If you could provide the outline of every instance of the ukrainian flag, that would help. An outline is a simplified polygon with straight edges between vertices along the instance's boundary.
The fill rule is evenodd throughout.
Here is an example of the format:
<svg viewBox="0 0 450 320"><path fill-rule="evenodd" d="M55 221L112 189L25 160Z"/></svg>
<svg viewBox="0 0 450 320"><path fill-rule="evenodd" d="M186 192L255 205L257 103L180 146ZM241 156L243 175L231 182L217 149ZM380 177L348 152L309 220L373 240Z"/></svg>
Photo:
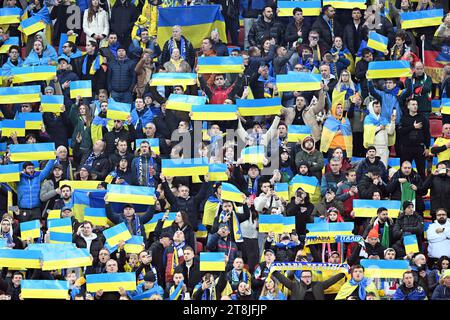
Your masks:
<svg viewBox="0 0 450 320"><path fill-rule="evenodd" d="M327 152L337 132L340 131L344 140L346 152L348 157L351 157L353 148L352 133L351 126L348 118L344 118L341 120L337 120L335 117L331 116L327 118L324 124L322 132L321 141L320 151Z"/></svg>
<svg viewBox="0 0 450 320"><path fill-rule="evenodd" d="M145 138L143 139L137 139L136 142L136 149L139 149L141 144L143 141L147 141L149 143L151 150L152 151L156 153L154 154L160 155L160 151L159 140L158 138Z"/></svg>
<svg viewBox="0 0 450 320"><path fill-rule="evenodd" d="M66 185L70 186L72 190L90 190L97 189L98 185L103 181L88 180L90 181L83 181L69 180L65 180L60 182L60 186Z"/></svg>
<svg viewBox="0 0 450 320"><path fill-rule="evenodd" d="M40 15L35 15L27 19L23 20L22 20L18 29L27 36L28 36L46 28L46 24L40 19L42 19Z"/></svg>
<svg viewBox="0 0 450 320"><path fill-rule="evenodd" d="M91 80L81 80L77 81L71 81L70 84L70 99L74 99L78 96L82 97L83 98L88 97L92 97L92 89Z"/></svg>
<svg viewBox="0 0 450 320"><path fill-rule="evenodd" d="M178 85L185 86L192 85L196 84L197 80L197 75L194 73L157 73L152 75L152 80L151 78L149 86L173 86Z"/></svg>
<svg viewBox="0 0 450 320"><path fill-rule="evenodd" d="M377 61L369 62L369 65L367 77L369 79L379 79L394 78L411 77L412 75L409 61L403 60L398 60L394 61Z"/></svg>
<svg viewBox="0 0 450 320"><path fill-rule="evenodd" d="M182 289L184 285L184 281L182 279L179 284L177 286L173 291L174 292L170 293L169 300L177 300L179 297L182 291Z"/></svg>
<svg viewBox="0 0 450 320"><path fill-rule="evenodd" d="M9 50L10 47L14 45L19 46L19 38L17 37L11 37L7 39L0 48L0 54L7 54Z"/></svg>
<svg viewBox="0 0 450 320"><path fill-rule="evenodd" d="M10 157L11 161L16 162L36 160L36 161L41 160L46 160L55 159L55 150L54 143L36 143L34 144L24 144L10 145L10 153L11 153Z"/></svg>
<svg viewBox="0 0 450 320"><path fill-rule="evenodd" d="M200 271L225 271L226 264L225 263L225 252L200 252Z"/></svg>
<svg viewBox="0 0 450 320"><path fill-rule="evenodd" d="M274 190L278 196L287 201L291 200L290 199L289 194L289 184L287 183L275 183L274 188Z"/></svg>
<svg viewBox="0 0 450 320"><path fill-rule="evenodd" d="M21 280L21 297L24 299L69 299L69 282L62 280Z"/></svg>
<svg viewBox="0 0 450 320"><path fill-rule="evenodd" d="M162 213L154 214L152 218L149 222L144 225L145 229L145 231L147 235L154 231L157 225L159 220L161 220L164 215L163 211Z"/></svg>
<svg viewBox="0 0 450 320"><path fill-rule="evenodd" d="M400 162L400 158L388 158L388 166L396 170L399 170L401 165Z"/></svg>
<svg viewBox="0 0 450 320"><path fill-rule="evenodd" d="M283 217L284 216L280 215L261 214L258 216L259 232L262 233L266 233L273 232L279 234L283 233L284 225Z"/></svg>
<svg viewBox="0 0 450 320"><path fill-rule="evenodd" d="M431 216L430 210L431 212L431 204L430 199L424 199L424 203L425 209L423 213L424 220L425 219L429 219L433 218Z"/></svg>
<svg viewBox="0 0 450 320"><path fill-rule="evenodd" d="M26 125L25 120L17 120L5 119L0 122L1 126L2 137L7 137L9 138L12 133L17 133L15 134L19 137L25 137L25 135Z"/></svg>
<svg viewBox="0 0 450 320"><path fill-rule="evenodd" d="M306 224L306 229L308 230L307 237L332 237L349 235L353 235L354 223L352 222L340 222L336 223L310 223Z"/></svg>
<svg viewBox="0 0 450 320"><path fill-rule="evenodd" d="M220 196L222 200L226 200L241 203L243 203L245 199L245 195L235 186L232 184L224 182L221 186L221 196Z"/></svg>
<svg viewBox="0 0 450 320"><path fill-rule="evenodd" d="M58 244L38 243L33 243L28 245L27 249L31 251L39 251L43 253L47 252L62 251L77 249L76 245L74 243L66 244Z"/></svg>
<svg viewBox="0 0 450 320"><path fill-rule="evenodd" d="M236 102L239 112L241 116L253 116L274 115L278 115L280 112L282 107L281 102L281 98L269 98L265 99L237 99Z"/></svg>
<svg viewBox="0 0 450 320"><path fill-rule="evenodd" d="M88 207L84 209L84 221L88 221L97 226L105 226L110 225L109 219L107 217L106 213L105 208L92 208Z"/></svg>
<svg viewBox="0 0 450 320"><path fill-rule="evenodd" d="M290 233L294 230L296 229L296 225L295 216L289 216L287 217L283 217L283 232L287 232Z"/></svg>
<svg viewBox="0 0 450 320"><path fill-rule="evenodd" d="M71 218L62 218L60 219L49 219L48 222L48 227L49 231L52 231L64 233L68 233L72 234L73 230L72 229L72 223Z"/></svg>
<svg viewBox="0 0 450 320"><path fill-rule="evenodd" d="M157 36L159 43L164 43L172 37L172 27L179 24L182 28L183 36L190 40L194 48L200 48L203 39L209 37L212 30L217 29L221 40L227 43L227 37L224 19L220 11L222 6L216 5L199 5L197 6L187 6L167 8L158 8L158 21Z"/></svg>
<svg viewBox="0 0 450 320"><path fill-rule="evenodd" d="M197 96L177 94L170 94L170 95L166 103L166 109L182 111L189 112L192 110L192 106L195 105L202 105L206 104L207 97L203 96Z"/></svg>
<svg viewBox="0 0 450 320"><path fill-rule="evenodd" d="M197 230L195 234L196 234L196 238L207 238L208 234L207 227L200 223L199 222Z"/></svg>
<svg viewBox="0 0 450 320"><path fill-rule="evenodd" d="M118 102L111 98L108 101L107 118L115 120L127 120L130 115L131 108L131 104Z"/></svg>
<svg viewBox="0 0 450 320"><path fill-rule="evenodd" d="M355 217L366 218L371 218L377 216L377 209L383 207L388 209L388 214L390 218L397 218L399 214L401 203L400 201L392 200L373 200L353 199L353 209L355 213Z"/></svg>
<svg viewBox="0 0 450 320"><path fill-rule="evenodd" d="M125 252L129 254L132 253L138 254L142 251L144 250L144 245L143 236L137 236L133 235L130 239L125 242L125 244L124 248Z"/></svg>
<svg viewBox="0 0 450 320"><path fill-rule="evenodd" d="M122 288L128 291L134 291L136 288L136 274L133 272L122 273L116 272L118 273L114 273L92 274L86 275L87 291L91 292L95 292L99 290L103 290L105 292L112 292L119 291L119 288L123 287Z"/></svg>
<svg viewBox="0 0 450 320"><path fill-rule="evenodd" d="M450 98L443 98L441 102L441 113L446 115L450 115Z"/></svg>
<svg viewBox="0 0 450 320"><path fill-rule="evenodd" d="M4 143L0 143L0 155L4 155L6 152L7 148L7 144L5 141ZM1 128L1 124L2 124L0 121L0 130Z"/></svg>
<svg viewBox="0 0 450 320"><path fill-rule="evenodd" d="M125 223L121 223L115 226L104 230L103 233L108 244L112 247L120 243L122 240L125 241L129 240L132 236L129 231Z"/></svg>
<svg viewBox="0 0 450 320"><path fill-rule="evenodd" d="M368 40L367 47L371 48L384 53L387 49L388 42L388 38L380 34L375 31L371 31L369 34L369 38Z"/></svg>
<svg viewBox="0 0 450 320"><path fill-rule="evenodd" d="M18 164L13 164L9 165L1 165L0 168L0 182L15 182L20 181L20 168Z"/></svg>
<svg viewBox="0 0 450 320"><path fill-rule="evenodd" d="M25 122L25 129L28 130L41 130L41 128L43 124L43 120L42 113L38 112L27 112L25 113L21 112L16 114L16 120L24 120Z"/></svg>
<svg viewBox="0 0 450 320"><path fill-rule="evenodd" d="M297 175L293 177L289 183L290 189L290 195L293 196L298 188L302 188L305 192L309 193L310 195L315 193L317 188L319 187L319 182L317 178L313 176L305 176Z"/></svg>
<svg viewBox="0 0 450 320"><path fill-rule="evenodd" d="M223 104L219 105L192 105L192 113L191 120L220 121L237 120L237 106L229 104Z"/></svg>
<svg viewBox="0 0 450 320"><path fill-rule="evenodd" d="M55 244L64 243L72 243L72 233L57 232L51 231L50 231L49 235L49 239L50 243L57 243Z"/></svg>
<svg viewBox="0 0 450 320"><path fill-rule="evenodd" d="M407 260L381 260L363 259L359 262L364 268L364 273L365 277L370 278L403 278L403 273L409 270L409 264Z"/></svg>
<svg viewBox="0 0 450 320"><path fill-rule="evenodd" d="M324 0L323 2L323 6L328 5L332 5L334 9L335 8L340 9L351 9L355 8L366 9L366 1L360 0Z"/></svg>
<svg viewBox="0 0 450 320"><path fill-rule="evenodd" d="M257 164L262 164L265 158L265 150L264 146L251 146L246 148L242 149L241 154L241 158L243 159L244 163Z"/></svg>
<svg viewBox="0 0 450 320"><path fill-rule="evenodd" d="M301 72L295 72L293 73L285 74L276 76L276 85L279 92L296 91L315 91L321 89L321 74L316 74Z"/></svg>
<svg viewBox="0 0 450 320"><path fill-rule="evenodd" d="M216 163L214 164L209 164L209 180L212 181L228 181L228 177L226 173L228 169L227 164Z"/></svg>
<svg viewBox="0 0 450 320"><path fill-rule="evenodd" d="M20 223L21 237L22 240L39 238L41 234L40 225L40 220L31 220L33 221L24 222Z"/></svg>
<svg viewBox="0 0 450 320"><path fill-rule="evenodd" d="M107 188L108 192L106 195L106 201L110 202L127 203L149 205L153 205L155 202L155 188L151 187L124 185L108 184Z"/></svg>
<svg viewBox="0 0 450 320"><path fill-rule="evenodd" d="M164 228L170 227L174 221L176 217L177 213L178 212L168 212L168 215L166 219L164 220L163 227Z"/></svg>
<svg viewBox="0 0 450 320"><path fill-rule="evenodd" d="M42 269L43 271L50 270L62 269L78 267L91 266L92 262L89 250L85 248L73 248L66 250L47 250L43 251L43 264Z"/></svg>
<svg viewBox="0 0 450 320"><path fill-rule="evenodd" d="M441 107L441 100L436 99L432 99L434 100L431 100L431 105L433 114L434 113L438 113L442 110L440 109Z"/></svg>
<svg viewBox="0 0 450 320"><path fill-rule="evenodd" d="M61 108L64 104L64 96L62 95L43 95L41 98L41 104L42 112L62 113L61 112Z"/></svg>
<svg viewBox="0 0 450 320"><path fill-rule="evenodd" d="M198 57L198 74L221 73L243 73L244 71L243 59L242 56L235 57L231 56L210 56L206 57Z"/></svg>
<svg viewBox="0 0 450 320"><path fill-rule="evenodd" d="M404 235L403 238L405 249L406 254L412 253L416 253L420 251L418 245L418 243L417 238L415 234L410 234L412 235Z"/></svg>
<svg viewBox="0 0 450 320"><path fill-rule="evenodd" d="M21 9L19 8L1 8L0 11L0 25L2 25L19 24L20 22Z"/></svg>
<svg viewBox="0 0 450 320"><path fill-rule="evenodd" d="M305 125L288 125L288 137L287 135L288 142L292 142L297 143L302 142L307 136L311 136L312 132L310 127Z"/></svg>
<svg viewBox="0 0 450 320"><path fill-rule="evenodd" d="M31 66L27 67L17 67L11 69L11 74L13 77L13 83L21 83L37 81L49 81L54 79L56 74L56 66Z"/></svg>
<svg viewBox="0 0 450 320"><path fill-rule="evenodd" d="M40 269L41 267L40 262L42 258L42 254L40 251L22 250L13 250L9 248L8 249L0 249L0 266L10 268L18 269L27 268Z"/></svg>
<svg viewBox="0 0 450 320"><path fill-rule="evenodd" d="M204 158L189 158L187 159L162 159L162 173L166 176L188 176L207 175L209 166L208 159Z"/></svg>
<svg viewBox="0 0 450 320"><path fill-rule="evenodd" d="M431 10L425 10L410 12L406 12L400 13L401 25L401 29L407 29L427 27L432 26L438 26L442 23L442 19L444 15L443 9L433 9Z"/></svg>
<svg viewBox="0 0 450 320"><path fill-rule="evenodd" d="M41 98L41 93L39 85L34 85L30 86L10 87L0 88L0 104L13 104L28 103L39 102Z"/></svg>
<svg viewBox="0 0 450 320"><path fill-rule="evenodd" d="M293 16L293 9L297 8L301 8L303 11L303 16L319 16L321 11L321 1L311 1L277 1L277 9L279 10L278 15L280 17L289 17Z"/></svg>

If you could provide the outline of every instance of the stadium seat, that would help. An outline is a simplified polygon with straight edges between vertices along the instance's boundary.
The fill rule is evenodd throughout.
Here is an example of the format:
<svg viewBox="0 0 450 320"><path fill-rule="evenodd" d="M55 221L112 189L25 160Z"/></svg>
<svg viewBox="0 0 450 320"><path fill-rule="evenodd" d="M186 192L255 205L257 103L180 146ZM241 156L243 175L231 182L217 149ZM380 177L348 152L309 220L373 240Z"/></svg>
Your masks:
<svg viewBox="0 0 450 320"><path fill-rule="evenodd" d="M440 117L438 118L431 118L429 119L430 131L431 136L434 138L440 137L442 134L442 121Z"/></svg>
<svg viewBox="0 0 450 320"><path fill-rule="evenodd" d="M203 244L201 242L197 241L196 243L197 247L197 253L199 252L203 252Z"/></svg>

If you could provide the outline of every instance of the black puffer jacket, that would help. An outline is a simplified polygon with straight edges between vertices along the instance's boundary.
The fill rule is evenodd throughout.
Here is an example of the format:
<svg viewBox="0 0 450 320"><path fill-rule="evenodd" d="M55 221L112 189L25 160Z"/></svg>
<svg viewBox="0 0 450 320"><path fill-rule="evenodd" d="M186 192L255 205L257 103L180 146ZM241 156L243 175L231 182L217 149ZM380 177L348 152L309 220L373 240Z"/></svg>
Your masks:
<svg viewBox="0 0 450 320"><path fill-rule="evenodd" d="M91 241L90 249L90 253L94 259L94 264L98 264L98 258L100 250L103 248L105 240L102 234L96 234L97 237ZM76 234L73 237L73 241L71 242L75 243L76 247L79 248L87 248L87 244L85 239L81 236Z"/></svg>
<svg viewBox="0 0 450 320"><path fill-rule="evenodd" d="M401 169L394 174L389 182L386 186L386 190L391 196L390 200L401 200L401 183L397 180L400 178L406 178L408 182L415 185L417 187L416 196L416 204L415 209L419 212L423 212L424 208L424 203L422 199L423 187L423 183L421 178L419 174L413 170L412 170L410 175L407 176L402 173Z"/></svg>
<svg viewBox="0 0 450 320"><path fill-rule="evenodd" d="M275 38L277 44L281 44L283 42L284 28L283 24L279 20L274 19L269 23L265 22L261 15L253 25L249 31L248 39L250 46L262 45L265 38Z"/></svg>
<svg viewBox="0 0 450 320"><path fill-rule="evenodd" d="M275 253L275 261L280 262L290 262L295 261L296 254L298 250L299 250L303 247L302 246L299 242L298 246L291 242L286 245L285 245L281 243L276 243L273 241L269 242L267 239L264 246L265 250L270 249L272 249Z"/></svg>
<svg viewBox="0 0 450 320"><path fill-rule="evenodd" d="M401 213L398 218L394 226L393 234L394 240L401 241L405 233L410 233L416 235L419 243L423 237L423 218L417 212L413 212L415 213L411 215L405 215L405 213Z"/></svg>
<svg viewBox="0 0 450 320"><path fill-rule="evenodd" d="M431 205L431 212L433 216L437 208L443 208L450 212L450 177L447 175L429 175L425 181L423 185L423 192L425 192L429 189L431 189L430 193Z"/></svg>
<svg viewBox="0 0 450 320"><path fill-rule="evenodd" d="M109 161L104 152L98 156L98 158L94 161L93 162L91 172L91 173L96 175L96 179L99 180L104 180L109 172ZM85 163L92 151L91 149L91 152L85 154L82 159L80 163L80 166L85 164Z"/></svg>
<svg viewBox="0 0 450 320"><path fill-rule="evenodd" d="M311 29L316 31L320 34L319 43L320 45L326 48L326 50L330 49L333 42L333 35L331 32L330 27L326 21L324 20L323 16L319 16L315 21ZM334 36L342 36L342 29L338 22L334 18L333 24L333 28Z"/></svg>
<svg viewBox="0 0 450 320"><path fill-rule="evenodd" d="M136 83L135 63L130 59L127 58L123 60L115 60L111 61L108 65L108 90L109 92L113 91L118 92L125 92L132 91Z"/></svg>
<svg viewBox="0 0 450 320"><path fill-rule="evenodd" d="M364 242L364 248L360 243L355 250L353 250L352 254L348 260L348 264L351 266L354 265L359 264L361 259L368 259L369 256L379 256L381 260L382 259L384 258L384 250L387 248L384 248L378 241L375 246L373 246L367 242ZM364 250L365 252L367 254L364 254Z"/></svg>
<svg viewBox="0 0 450 320"><path fill-rule="evenodd" d="M131 33L134 23L137 19L139 15L138 11L134 5L130 4L130 0L126 0L122 3L120 0L116 1L111 13L110 26L110 32L114 32L118 35L119 41L123 46L125 46L127 49L131 41Z"/></svg>
<svg viewBox="0 0 450 320"><path fill-rule="evenodd" d="M359 180L367 173L368 173L370 167L374 166L380 169L381 173L380 175L384 182L387 182L388 178L388 172L386 167L383 162L382 162L380 157L376 156L374 161L372 164L367 157L362 161L360 163L357 170L357 181L361 181Z"/></svg>

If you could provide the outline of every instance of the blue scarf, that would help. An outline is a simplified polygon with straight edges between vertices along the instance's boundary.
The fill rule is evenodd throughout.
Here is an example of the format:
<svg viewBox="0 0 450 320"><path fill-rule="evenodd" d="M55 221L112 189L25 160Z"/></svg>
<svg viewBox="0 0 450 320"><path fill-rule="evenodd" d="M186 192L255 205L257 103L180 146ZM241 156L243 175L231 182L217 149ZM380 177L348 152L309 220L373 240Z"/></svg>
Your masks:
<svg viewBox="0 0 450 320"><path fill-rule="evenodd" d="M186 60L186 45L184 37L181 37L180 42L180 47L182 48L177 48L180 50L180 54L183 59ZM172 40L174 39L172 37L169 41L169 48L170 56L171 56L173 49L178 47L177 46L176 41Z"/></svg>
<svg viewBox="0 0 450 320"><path fill-rule="evenodd" d="M140 159L136 162L136 167L138 175L138 180L140 185L143 185L144 181L144 178L143 173L144 175L142 156L138 158ZM155 185L155 180L153 176L150 176L150 172L149 168L151 167L155 167L154 159L151 157L149 157L149 160L150 164L148 169L147 186L150 187L154 187Z"/></svg>
<svg viewBox="0 0 450 320"><path fill-rule="evenodd" d="M136 213L134 216L134 222L135 230L136 230L134 235L140 236L141 234L141 225L139 217ZM133 230L131 228L130 233L133 234Z"/></svg>
<svg viewBox="0 0 450 320"><path fill-rule="evenodd" d="M359 282L358 282L353 279L352 279L349 281L350 285L354 286L358 286L358 295L360 300L365 300L366 298L366 288L370 283L370 281L366 278L365 277Z"/></svg>
<svg viewBox="0 0 450 320"><path fill-rule="evenodd" d="M243 282L248 283L248 276L247 274L243 269L241 273L242 277L242 280L239 279L239 275L237 271L234 268L231 273L232 282L236 283L237 282Z"/></svg>
<svg viewBox="0 0 450 320"><path fill-rule="evenodd" d="M248 178L248 191L252 196L253 194L256 195L257 193L257 192L259 180L260 176L256 177L252 185L251 182L251 178Z"/></svg>
<svg viewBox="0 0 450 320"><path fill-rule="evenodd" d="M100 69L102 60L100 55L97 55L90 68L89 73L91 75L93 75ZM88 56L87 54L83 60L82 70L82 74L84 75L87 75L87 66Z"/></svg>

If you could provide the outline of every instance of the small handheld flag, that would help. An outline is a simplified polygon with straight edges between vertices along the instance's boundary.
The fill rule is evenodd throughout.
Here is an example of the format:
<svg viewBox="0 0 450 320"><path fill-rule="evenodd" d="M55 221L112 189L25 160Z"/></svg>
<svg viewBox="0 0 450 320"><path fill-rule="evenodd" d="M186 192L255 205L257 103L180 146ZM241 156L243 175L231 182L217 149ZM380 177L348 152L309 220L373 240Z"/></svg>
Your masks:
<svg viewBox="0 0 450 320"><path fill-rule="evenodd" d="M209 167L208 163L208 159L202 158L192 158L188 159L162 159L162 173L166 176L185 176L204 175L208 173L208 169Z"/></svg>
<svg viewBox="0 0 450 320"><path fill-rule="evenodd" d="M39 85L33 85L29 86L9 87L0 87L0 104L31 103L35 102L39 102L41 98L41 89Z"/></svg>
<svg viewBox="0 0 450 320"><path fill-rule="evenodd" d="M16 162L29 161L48 160L55 159L56 156L55 151L55 147L54 143L35 143L33 144L24 144L10 145L10 157L11 161Z"/></svg>
<svg viewBox="0 0 450 320"><path fill-rule="evenodd" d="M406 254L415 253L419 252L421 250L419 250L417 238L415 234L410 234L412 235L404 235L403 238L405 249Z"/></svg>
<svg viewBox="0 0 450 320"><path fill-rule="evenodd" d="M245 199L245 195L235 186L232 184L223 182L221 186L221 199L240 203L243 203Z"/></svg>
<svg viewBox="0 0 450 320"><path fill-rule="evenodd" d="M375 31L371 31L369 34L369 39L367 45L368 47L384 53L387 49L388 42L388 38L380 34Z"/></svg>
<svg viewBox="0 0 450 320"><path fill-rule="evenodd" d="M69 282L61 280L21 280L21 297L24 299L68 299L69 293L68 294L69 286Z"/></svg>
<svg viewBox="0 0 450 320"><path fill-rule="evenodd" d="M24 120L25 122L25 129L28 130L40 130L43 124L43 120L42 113L36 112L29 112L23 113L21 112L16 114L16 120Z"/></svg>
<svg viewBox="0 0 450 320"><path fill-rule="evenodd" d="M14 164L10 165L1 165L0 168L0 182L15 182L20 180L20 169L18 164Z"/></svg>
<svg viewBox="0 0 450 320"><path fill-rule="evenodd" d="M92 274L86 275L87 291L94 292L101 290L105 292L112 292L119 291L119 287L129 291L132 291L136 289L136 274L133 272L118 272L114 273Z"/></svg>
<svg viewBox="0 0 450 320"><path fill-rule="evenodd" d="M106 201L111 202L128 203L148 205L151 205L155 203L155 188L151 187L134 186L128 185L124 185L108 184L107 188L108 192L106 195Z"/></svg>
<svg viewBox="0 0 450 320"><path fill-rule="evenodd" d="M42 112L46 112L59 113L61 112L61 108L64 104L64 96L62 95L43 95L41 98L41 104Z"/></svg>
<svg viewBox="0 0 450 320"><path fill-rule="evenodd" d="M206 57L198 57L198 74L211 73L243 73L244 70L243 59L241 56L236 57L230 56L210 56Z"/></svg>
<svg viewBox="0 0 450 320"><path fill-rule="evenodd" d="M225 271L225 253L223 252L200 252L200 271Z"/></svg>
<svg viewBox="0 0 450 320"><path fill-rule="evenodd" d="M194 120L217 121L237 120L237 109L236 105L223 104L221 105L192 105L192 113L191 119Z"/></svg>
<svg viewBox="0 0 450 320"><path fill-rule="evenodd" d="M92 89L91 80L80 80L78 81L71 81L70 84L70 99L75 99L78 95L82 98L88 97L92 97Z"/></svg>
<svg viewBox="0 0 450 320"><path fill-rule="evenodd" d="M166 103L166 109L182 111L189 112L192 110L192 105L197 105L195 106L207 104L206 103L207 98L204 96L197 96L177 94L170 94L170 95Z"/></svg>
<svg viewBox="0 0 450 320"><path fill-rule="evenodd" d="M369 79L376 79L411 77L412 73L410 68L409 61L403 60L398 60L394 61L375 61L369 62L369 65L367 77Z"/></svg>
<svg viewBox="0 0 450 320"><path fill-rule="evenodd" d="M169 86L180 85L185 86L192 85L196 84L197 79L195 78L197 77L195 73L157 73L152 75L152 79L150 81L150 86Z"/></svg>
<svg viewBox="0 0 450 320"><path fill-rule="evenodd" d="M127 103L123 103L115 101L112 98L108 100L107 118L115 120L127 120L130 115L131 107L131 105Z"/></svg>
<svg viewBox="0 0 450 320"><path fill-rule="evenodd" d="M278 115L282 109L281 98L268 98L266 99L237 99L236 102L239 112L240 116L253 116L274 115Z"/></svg>
<svg viewBox="0 0 450 320"><path fill-rule="evenodd" d="M288 142L292 142L297 143L302 142L304 138L308 137L306 136L311 136L312 132L310 127L305 125L288 125Z"/></svg>
<svg viewBox="0 0 450 320"><path fill-rule="evenodd" d="M272 232L279 234L283 233L284 226L283 219L284 217L281 215L266 215L260 214L258 218L259 230L259 232L265 233Z"/></svg>
<svg viewBox="0 0 450 320"><path fill-rule="evenodd" d="M41 233L40 227L40 220L31 220L33 221L24 222L20 223L21 237L21 239L25 240L30 238L32 239L39 238Z"/></svg>
<svg viewBox="0 0 450 320"><path fill-rule="evenodd" d="M121 241L125 241L129 240L132 236L129 231L124 222L103 231L103 235L104 235L106 240L111 247L118 245Z"/></svg>

